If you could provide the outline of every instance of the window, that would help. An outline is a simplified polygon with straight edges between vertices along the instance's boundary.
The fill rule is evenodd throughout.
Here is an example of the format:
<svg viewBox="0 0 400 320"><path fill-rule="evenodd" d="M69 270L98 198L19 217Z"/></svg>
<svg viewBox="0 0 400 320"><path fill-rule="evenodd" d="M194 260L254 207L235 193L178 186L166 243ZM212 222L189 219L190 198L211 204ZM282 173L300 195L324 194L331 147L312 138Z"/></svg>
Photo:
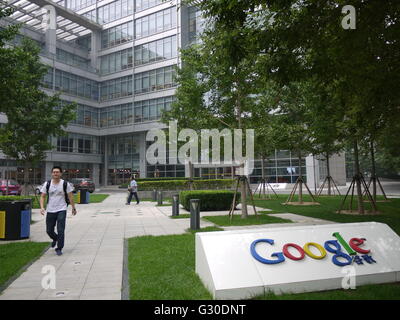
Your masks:
<svg viewBox="0 0 400 320"><path fill-rule="evenodd" d="M162 112L169 109L172 102L174 98L173 96L168 96L170 97L140 101L134 103L134 108L135 122L152 121L160 119Z"/></svg>
<svg viewBox="0 0 400 320"><path fill-rule="evenodd" d="M170 29L176 26L176 14L175 7L169 8L149 15L135 20L135 38L140 38Z"/></svg>

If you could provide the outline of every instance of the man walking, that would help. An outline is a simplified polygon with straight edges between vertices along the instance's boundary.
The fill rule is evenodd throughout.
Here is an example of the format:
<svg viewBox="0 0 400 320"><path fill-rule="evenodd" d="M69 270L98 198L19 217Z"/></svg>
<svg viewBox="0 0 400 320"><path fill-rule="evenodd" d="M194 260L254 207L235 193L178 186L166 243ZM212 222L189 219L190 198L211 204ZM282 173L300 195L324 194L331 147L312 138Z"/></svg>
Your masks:
<svg viewBox="0 0 400 320"><path fill-rule="evenodd" d="M55 166L52 169L52 179L44 183L41 188L41 196L40 200L41 214L44 215L47 210L46 223L46 232L53 241L51 247L53 248L57 245L55 250L57 255L62 255L62 250L64 246L65 228L67 209L68 204L71 204L72 208L72 214L75 216L77 212L75 206L72 192L74 187L66 181L61 179L62 171L61 167ZM47 207L45 211L44 207L44 202L47 194ZM57 224L57 233L53 232Z"/></svg>
<svg viewBox="0 0 400 320"><path fill-rule="evenodd" d="M134 196L137 202L138 205L139 203L139 199L137 193L138 188L137 183L132 175L132 179L128 188L129 193L130 191L129 196L126 205L130 205L131 199L132 201L132 196Z"/></svg>

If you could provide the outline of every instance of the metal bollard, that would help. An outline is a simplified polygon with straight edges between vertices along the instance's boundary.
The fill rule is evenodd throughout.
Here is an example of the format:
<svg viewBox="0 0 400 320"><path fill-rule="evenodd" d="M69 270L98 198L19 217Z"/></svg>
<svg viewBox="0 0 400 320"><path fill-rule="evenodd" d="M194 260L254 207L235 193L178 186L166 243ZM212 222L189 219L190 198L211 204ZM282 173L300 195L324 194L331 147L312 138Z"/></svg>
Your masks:
<svg viewBox="0 0 400 320"><path fill-rule="evenodd" d="M172 216L179 216L179 195L173 195L172 200Z"/></svg>
<svg viewBox="0 0 400 320"><path fill-rule="evenodd" d="M200 200L198 199L191 199L190 202L190 229L195 230L201 229L200 228Z"/></svg>
<svg viewBox="0 0 400 320"><path fill-rule="evenodd" d="M153 201L157 201L157 190L154 189L152 192L152 199Z"/></svg>
<svg viewBox="0 0 400 320"><path fill-rule="evenodd" d="M158 191L157 196L158 194L157 199L158 205L162 205L163 200L162 191Z"/></svg>

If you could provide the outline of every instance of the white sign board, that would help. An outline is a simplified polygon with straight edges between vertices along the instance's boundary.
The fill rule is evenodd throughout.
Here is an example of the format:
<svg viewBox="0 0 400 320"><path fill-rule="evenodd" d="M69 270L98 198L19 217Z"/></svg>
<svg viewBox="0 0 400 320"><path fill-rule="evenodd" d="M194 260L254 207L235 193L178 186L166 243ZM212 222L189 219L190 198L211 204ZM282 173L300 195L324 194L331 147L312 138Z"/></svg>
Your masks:
<svg viewBox="0 0 400 320"><path fill-rule="evenodd" d="M245 299L271 291L275 294L309 292L345 288L367 284L385 283L400 281L400 237L386 224L371 222L361 223L335 224L312 226L298 226L267 229L259 229L196 233L196 272L216 299Z"/></svg>

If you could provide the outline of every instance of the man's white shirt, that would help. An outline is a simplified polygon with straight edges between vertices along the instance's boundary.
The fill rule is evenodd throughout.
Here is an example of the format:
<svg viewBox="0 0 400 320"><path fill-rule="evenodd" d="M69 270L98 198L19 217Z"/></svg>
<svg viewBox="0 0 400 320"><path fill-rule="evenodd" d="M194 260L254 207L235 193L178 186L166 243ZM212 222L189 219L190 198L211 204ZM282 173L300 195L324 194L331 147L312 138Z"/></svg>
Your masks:
<svg viewBox="0 0 400 320"><path fill-rule="evenodd" d="M133 192L137 192L137 182L134 180L133 179L130 183L131 191Z"/></svg>
<svg viewBox="0 0 400 320"><path fill-rule="evenodd" d="M63 187L64 181L65 180L61 179L60 180L58 184L53 184L53 180L51 180L49 191L49 199L46 210L48 212L55 212L67 210L67 205L65 201L65 196ZM47 194L46 188L47 184L47 180L42 186L40 190L41 193ZM70 183L67 183L67 193L73 192L74 188Z"/></svg>

